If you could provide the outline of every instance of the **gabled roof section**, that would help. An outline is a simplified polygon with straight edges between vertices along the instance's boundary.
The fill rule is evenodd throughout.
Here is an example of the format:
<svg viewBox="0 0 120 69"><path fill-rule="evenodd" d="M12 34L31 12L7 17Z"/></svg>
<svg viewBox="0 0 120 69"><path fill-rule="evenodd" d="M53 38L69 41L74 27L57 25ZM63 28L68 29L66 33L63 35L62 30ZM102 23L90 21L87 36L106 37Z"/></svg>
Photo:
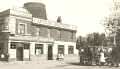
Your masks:
<svg viewBox="0 0 120 69"><path fill-rule="evenodd" d="M11 14L10 13L10 9L6 9L8 10L5 10L1 12L0 11L0 16L3 16Z"/></svg>

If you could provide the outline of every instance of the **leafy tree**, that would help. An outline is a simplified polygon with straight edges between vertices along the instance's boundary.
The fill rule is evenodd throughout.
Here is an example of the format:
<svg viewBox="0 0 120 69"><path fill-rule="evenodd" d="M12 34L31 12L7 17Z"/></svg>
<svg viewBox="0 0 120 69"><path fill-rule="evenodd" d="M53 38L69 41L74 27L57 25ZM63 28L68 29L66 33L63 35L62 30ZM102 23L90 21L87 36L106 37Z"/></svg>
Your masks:
<svg viewBox="0 0 120 69"><path fill-rule="evenodd" d="M96 32L93 33L89 34L88 33L87 37L85 37L79 36L76 43L76 48L79 49L80 47L91 46L107 46L107 38L104 33L100 34Z"/></svg>
<svg viewBox="0 0 120 69"><path fill-rule="evenodd" d="M92 34L88 34L87 37L87 42L89 46L93 46L94 44L94 35Z"/></svg>
<svg viewBox="0 0 120 69"><path fill-rule="evenodd" d="M80 36L77 38L76 45L76 49L80 49L78 48L83 47L87 46L87 42L85 37Z"/></svg>
<svg viewBox="0 0 120 69"><path fill-rule="evenodd" d="M109 37L114 38L112 39L113 43L112 41L113 45L116 45L114 46L118 45L119 42L118 41L120 40L119 36L120 37L119 33L120 31L120 18L119 20L120 17L115 15L111 15L113 16L109 16L105 21L104 25L106 29L106 31L107 29L109 33Z"/></svg>
<svg viewBox="0 0 120 69"><path fill-rule="evenodd" d="M116 45L120 45L119 42L120 44L119 40L120 42L120 34L119 36L120 28L120 12L119 8L120 10L120 5L118 0L113 0L113 6L114 4L112 11L113 11L106 19L105 17L104 24L104 25L106 29L109 33L107 33L111 36L109 37L113 37L112 38L111 42L112 40L113 42L112 41L113 45L118 46Z"/></svg>
<svg viewBox="0 0 120 69"><path fill-rule="evenodd" d="M100 34L96 32L90 34L88 34L87 39L87 41L88 45L93 46L100 46L105 45L103 46L107 45L107 39L104 33Z"/></svg>

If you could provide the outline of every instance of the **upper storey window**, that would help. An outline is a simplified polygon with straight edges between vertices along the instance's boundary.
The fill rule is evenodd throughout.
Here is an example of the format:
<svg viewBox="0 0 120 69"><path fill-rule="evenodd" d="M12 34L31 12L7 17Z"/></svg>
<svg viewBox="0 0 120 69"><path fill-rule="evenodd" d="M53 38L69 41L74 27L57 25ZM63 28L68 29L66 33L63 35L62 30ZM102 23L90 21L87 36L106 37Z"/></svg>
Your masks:
<svg viewBox="0 0 120 69"><path fill-rule="evenodd" d="M19 34L25 34L25 24L19 24L18 31Z"/></svg>

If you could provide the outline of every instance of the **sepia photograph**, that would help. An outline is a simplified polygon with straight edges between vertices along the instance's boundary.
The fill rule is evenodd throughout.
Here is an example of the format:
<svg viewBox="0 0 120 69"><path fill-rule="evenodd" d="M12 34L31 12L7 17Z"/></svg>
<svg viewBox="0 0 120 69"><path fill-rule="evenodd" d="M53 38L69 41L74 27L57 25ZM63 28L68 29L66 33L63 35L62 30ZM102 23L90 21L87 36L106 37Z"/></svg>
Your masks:
<svg viewBox="0 0 120 69"><path fill-rule="evenodd" d="M120 0L0 0L0 69L120 69L120 15Z"/></svg>

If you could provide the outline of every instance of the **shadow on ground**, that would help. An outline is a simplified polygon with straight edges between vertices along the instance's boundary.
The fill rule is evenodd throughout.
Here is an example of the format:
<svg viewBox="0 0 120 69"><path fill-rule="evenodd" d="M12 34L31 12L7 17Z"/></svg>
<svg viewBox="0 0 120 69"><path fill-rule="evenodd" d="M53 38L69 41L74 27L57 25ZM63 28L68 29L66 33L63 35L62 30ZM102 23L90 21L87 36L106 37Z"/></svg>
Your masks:
<svg viewBox="0 0 120 69"><path fill-rule="evenodd" d="M69 62L66 64L73 65L81 66L79 62Z"/></svg>
<svg viewBox="0 0 120 69"><path fill-rule="evenodd" d="M78 62L68 62L67 64L71 65L82 66L100 66L98 65L85 65L81 64Z"/></svg>
<svg viewBox="0 0 120 69"><path fill-rule="evenodd" d="M108 68L114 67L119 68L120 66L119 67L115 66L107 65L82 65L78 62L70 62L66 64L70 65L81 66L93 66L97 67L95 66L104 67L110 67Z"/></svg>

